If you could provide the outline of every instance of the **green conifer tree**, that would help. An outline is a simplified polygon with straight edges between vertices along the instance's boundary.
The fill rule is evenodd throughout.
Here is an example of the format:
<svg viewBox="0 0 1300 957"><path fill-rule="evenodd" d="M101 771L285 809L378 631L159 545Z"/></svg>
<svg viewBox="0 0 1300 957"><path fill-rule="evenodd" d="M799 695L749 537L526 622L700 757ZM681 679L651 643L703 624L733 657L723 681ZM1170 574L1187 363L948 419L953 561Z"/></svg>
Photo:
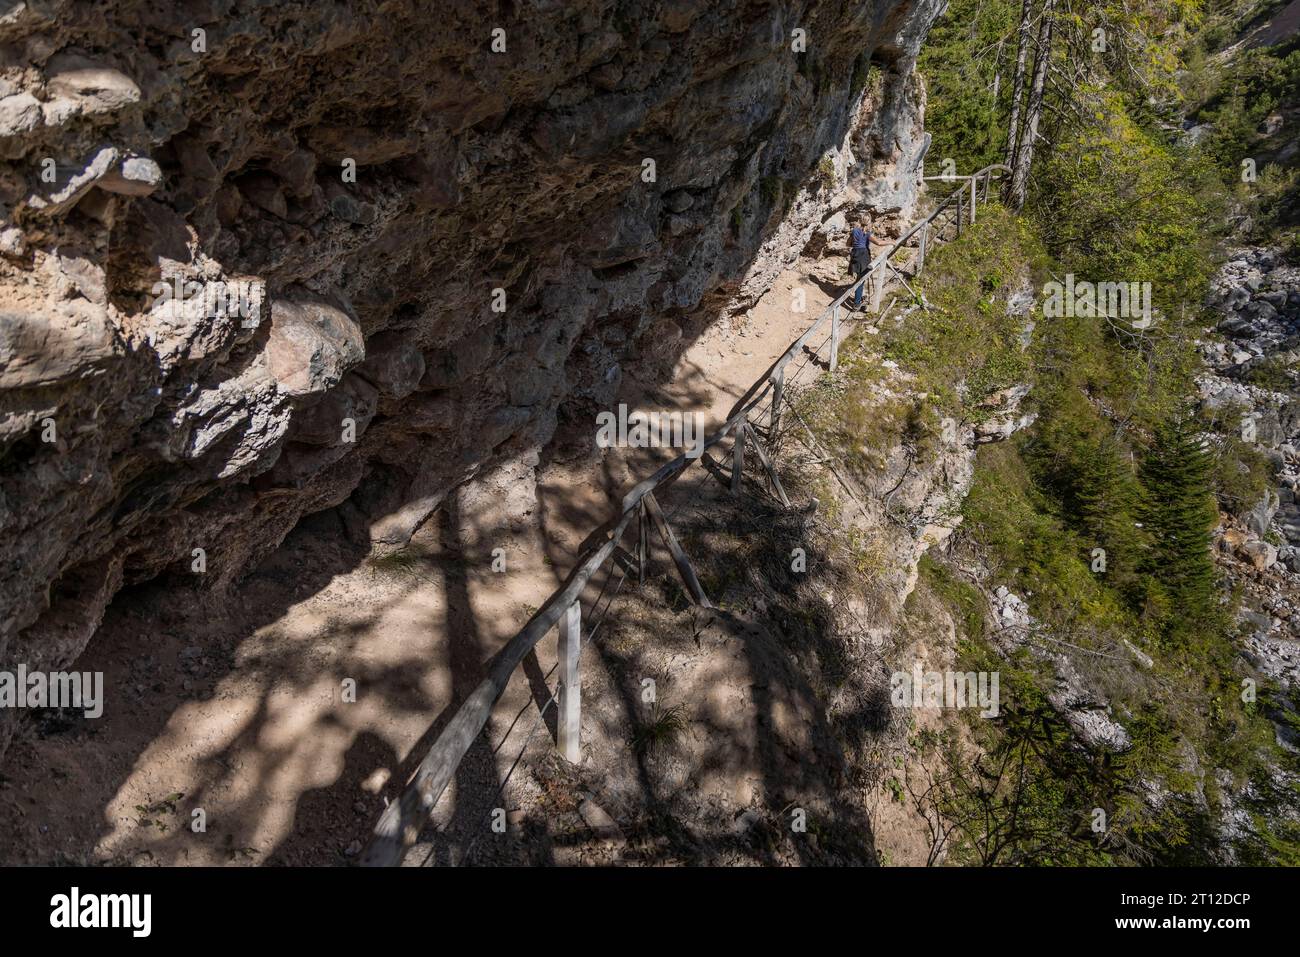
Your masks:
<svg viewBox="0 0 1300 957"><path fill-rule="evenodd" d="M1145 493L1143 513L1151 543L1145 568L1168 598L1172 631L1185 631L1205 624L1215 596L1215 573L1210 550L1211 533L1218 517L1212 493L1212 457L1191 416L1181 415L1158 428L1154 444L1142 462L1141 477Z"/></svg>
<svg viewBox="0 0 1300 957"><path fill-rule="evenodd" d="M1104 548L1105 574L1108 582L1125 594L1131 588L1141 552L1140 525L1140 490L1126 450L1118 440L1107 435L1090 448L1076 485L1077 511L1080 529L1089 548Z"/></svg>

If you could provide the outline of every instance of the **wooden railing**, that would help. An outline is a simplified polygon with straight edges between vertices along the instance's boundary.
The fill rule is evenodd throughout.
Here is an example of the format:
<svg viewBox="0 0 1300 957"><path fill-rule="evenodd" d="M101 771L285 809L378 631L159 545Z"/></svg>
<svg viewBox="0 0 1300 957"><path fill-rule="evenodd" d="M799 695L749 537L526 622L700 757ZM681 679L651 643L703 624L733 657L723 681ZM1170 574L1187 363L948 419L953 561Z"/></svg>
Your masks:
<svg viewBox="0 0 1300 957"><path fill-rule="evenodd" d="M802 351L806 344L829 319L831 325L829 367L832 372L837 368L840 337L841 312L850 297L871 284L871 311L878 313L890 271L897 273L890 260L913 240L917 241L917 252L911 263L913 278L922 274L933 230L935 239L942 239L943 231L951 226L954 232L953 239L959 237L963 229L976 222L976 210L981 199L987 201L989 184L992 179L1010 171L1009 167L997 163L966 177L940 178L945 180L964 183L945 198L925 217L919 221L886 251L877 257L863 275L855 279L843 293L827 307L818 318L775 363L768 377L775 390L772 406L772 428L778 424L786 366Z"/></svg>
<svg viewBox="0 0 1300 957"><path fill-rule="evenodd" d="M565 759L576 763L580 757L580 671L582 616L580 596L595 574L616 554L633 519L639 524L634 562L643 581L649 554L649 528L653 524L671 555L692 602L708 608L711 604L654 494L667 488L693 463L706 457L682 454L636 485L623 499L621 513L606 526L606 539L586 557L545 605L499 652L488 674L462 704L426 754L398 800L386 807L360 860L364 866L395 866L414 841L477 735L481 733L517 667L553 626L559 625L557 747ZM890 259L915 239L919 245L910 264L913 278L922 272L928 246L952 226L955 239L967 225L974 223L980 199L987 200L989 181L1010 169L998 164L957 180L963 184L876 259L816 320L739 400L720 429L704 441L704 453L731 437L731 490L740 494L746 446L750 444L784 506L790 504L776 471L748 415L771 394L770 436L775 434L780 415L787 367L824 323L831 322L829 369L837 368L842 310L850 296L872 283L872 309L877 313L890 270L901 276ZM824 343L814 352L819 359Z"/></svg>

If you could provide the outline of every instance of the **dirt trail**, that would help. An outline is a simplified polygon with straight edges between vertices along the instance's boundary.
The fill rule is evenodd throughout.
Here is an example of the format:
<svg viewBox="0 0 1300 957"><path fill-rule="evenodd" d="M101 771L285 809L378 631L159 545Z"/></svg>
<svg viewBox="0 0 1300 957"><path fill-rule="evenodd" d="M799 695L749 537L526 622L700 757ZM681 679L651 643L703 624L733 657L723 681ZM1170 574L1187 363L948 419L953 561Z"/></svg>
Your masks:
<svg viewBox="0 0 1300 957"><path fill-rule="evenodd" d="M118 601L77 668L104 671L108 703L99 721L39 727L15 742L0 789L0 832L12 837L0 851L3 863L107 860L173 864L342 863L352 858L397 782L405 779L459 702L479 682L485 663L548 597L573 567L585 539L615 512L611 503L678 450L591 453L539 468L534 513L511 528L512 498L531 499L527 489L509 489L501 503L449 499L440 518L422 529L415 544L430 556L417 564L371 563L348 542L332 512L307 520L229 603L198 622L159 586L138 588L131 601ZM743 319L717 322L687 349L668 383L652 387L629 376L619 398L631 408L702 413L710 430L831 300L824 282L798 268L786 272ZM481 814L535 721L543 676L555 660L552 634L517 676L438 807L437 819L469 819ZM506 573L492 572L492 553L504 548ZM797 289L807 298L803 313L790 309ZM349 678L358 688L355 703L343 700ZM207 831L191 830L200 808Z"/></svg>

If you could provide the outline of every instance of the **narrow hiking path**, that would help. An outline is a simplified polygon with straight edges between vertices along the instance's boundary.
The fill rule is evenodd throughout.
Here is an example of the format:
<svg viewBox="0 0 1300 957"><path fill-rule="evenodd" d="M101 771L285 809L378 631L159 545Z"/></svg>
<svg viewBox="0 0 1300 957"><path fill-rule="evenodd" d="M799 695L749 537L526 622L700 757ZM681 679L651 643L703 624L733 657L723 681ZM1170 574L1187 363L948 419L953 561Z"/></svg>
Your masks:
<svg viewBox="0 0 1300 957"><path fill-rule="evenodd" d="M587 537L615 511L611 503L678 449L595 450L538 467L534 496L526 477L483 491L453 494L412 544L425 557L413 562L367 562L329 513L306 520L242 587L234 600L200 623L173 610L167 595L156 588L148 601L116 604L79 667L106 671L106 687L129 687L134 700L107 709L91 736L49 734L40 742L43 762L18 760L14 777L0 791L0 826L16 837L0 855L6 863L110 860L165 864L341 863L355 854L384 803L481 676L484 664L545 601L578 560ZM685 350L668 381L658 385L627 376L618 398L630 408L702 414L710 431L824 308L849 278L824 262L795 264L745 316L717 321ZM555 637L550 635L537 649L537 666L512 682L439 806L434 820L458 829L483 812L537 720L532 699L545 701L542 678L554 661ZM340 686L348 678L360 688L356 703L343 702ZM696 469L664 507L708 475ZM203 809L207 832L191 831L194 808ZM506 572L492 571L493 549L504 550ZM37 808L59 808L59 820L38 820ZM804 297L804 311L792 311L796 291Z"/></svg>

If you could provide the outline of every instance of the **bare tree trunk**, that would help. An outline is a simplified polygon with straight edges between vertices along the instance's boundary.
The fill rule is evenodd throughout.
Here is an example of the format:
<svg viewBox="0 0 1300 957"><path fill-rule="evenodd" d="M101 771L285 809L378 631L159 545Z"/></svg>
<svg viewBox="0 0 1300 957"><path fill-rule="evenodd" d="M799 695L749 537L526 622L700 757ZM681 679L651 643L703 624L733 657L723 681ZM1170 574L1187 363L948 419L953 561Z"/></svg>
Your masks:
<svg viewBox="0 0 1300 957"><path fill-rule="evenodd" d="M1014 164L1018 143L1021 103L1023 96L1024 80L1028 49L1030 42L1030 29L1032 10L1032 0L1023 0L1022 12L1019 28L1017 56L1012 82L1011 105L1004 162L1010 167Z"/></svg>
<svg viewBox="0 0 1300 957"><path fill-rule="evenodd" d="M1024 205L1043 103L1046 76L1050 60L1053 30L1053 14L1056 0L1044 0L1038 36L1036 60L1033 79L1026 108L1024 129L1018 143L1007 204L1012 210L1019 211Z"/></svg>
<svg viewBox="0 0 1300 957"><path fill-rule="evenodd" d="M995 104L1000 91L1002 63L1001 60L1003 52L1003 41L999 41L994 65L995 73L992 95Z"/></svg>

